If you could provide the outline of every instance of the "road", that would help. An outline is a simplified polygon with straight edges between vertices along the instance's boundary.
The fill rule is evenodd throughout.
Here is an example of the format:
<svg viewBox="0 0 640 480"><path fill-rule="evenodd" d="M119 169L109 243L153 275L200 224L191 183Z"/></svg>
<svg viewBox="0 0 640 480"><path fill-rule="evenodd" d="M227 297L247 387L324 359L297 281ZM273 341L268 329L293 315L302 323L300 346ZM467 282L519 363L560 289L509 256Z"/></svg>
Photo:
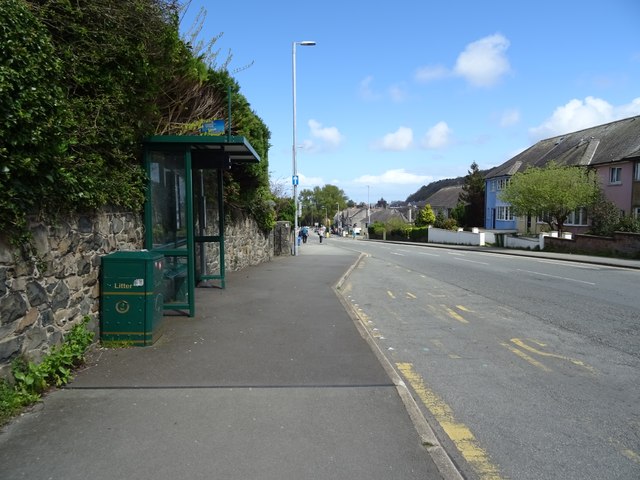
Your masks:
<svg viewBox="0 0 640 480"><path fill-rule="evenodd" d="M640 271L538 258L518 257L455 249L336 239L331 243L367 254L340 290L408 386L439 440L467 479L640 479Z"/></svg>

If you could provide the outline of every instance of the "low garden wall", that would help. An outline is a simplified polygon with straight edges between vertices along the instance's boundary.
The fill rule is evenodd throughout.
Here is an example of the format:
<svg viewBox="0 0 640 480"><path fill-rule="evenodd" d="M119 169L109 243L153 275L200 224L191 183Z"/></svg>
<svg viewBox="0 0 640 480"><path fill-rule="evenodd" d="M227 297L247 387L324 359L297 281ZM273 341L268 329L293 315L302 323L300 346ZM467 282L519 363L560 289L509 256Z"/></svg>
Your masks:
<svg viewBox="0 0 640 480"><path fill-rule="evenodd" d="M447 230L430 227L428 235L428 242L433 243L484 246L485 244L485 233L475 229L471 232L460 230L457 231Z"/></svg>
<svg viewBox="0 0 640 480"><path fill-rule="evenodd" d="M616 232L611 237L607 237L579 234L574 235L573 238L568 238L544 237L544 250L559 252L617 256L640 259L640 234L636 233Z"/></svg>

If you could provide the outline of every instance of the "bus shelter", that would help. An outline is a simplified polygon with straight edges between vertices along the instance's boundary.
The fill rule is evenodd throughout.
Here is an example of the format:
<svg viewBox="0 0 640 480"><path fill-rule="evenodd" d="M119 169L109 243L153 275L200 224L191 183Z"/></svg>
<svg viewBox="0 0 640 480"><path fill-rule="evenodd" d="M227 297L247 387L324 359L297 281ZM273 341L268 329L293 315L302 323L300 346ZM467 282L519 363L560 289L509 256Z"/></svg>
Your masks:
<svg viewBox="0 0 640 480"><path fill-rule="evenodd" d="M145 208L145 249L164 255L163 290L163 310L186 311L189 316L195 316L195 287L202 284L210 286L212 282L219 281L221 289L225 287L224 236L225 227L224 196L224 171L236 163L257 163L260 158L245 137L228 135L216 136L156 136L148 138L145 144L144 161L148 179Z"/></svg>

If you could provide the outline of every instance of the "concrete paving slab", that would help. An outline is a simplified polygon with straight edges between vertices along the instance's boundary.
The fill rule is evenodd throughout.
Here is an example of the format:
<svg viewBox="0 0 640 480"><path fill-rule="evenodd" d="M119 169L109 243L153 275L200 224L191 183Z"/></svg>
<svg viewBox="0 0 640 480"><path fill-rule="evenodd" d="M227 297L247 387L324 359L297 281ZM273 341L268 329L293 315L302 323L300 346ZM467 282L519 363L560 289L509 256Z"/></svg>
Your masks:
<svg viewBox="0 0 640 480"><path fill-rule="evenodd" d="M163 337L153 346L124 349L96 349L68 388L51 392L33 409L6 426L0 433L0 476L2 480L79 479L247 479L439 479L443 477L422 442L396 387L350 317L332 287L357 259L357 255L327 242L303 245L297 258L286 257L227 275L227 289L197 289L196 317L173 316L166 319Z"/></svg>
<svg viewBox="0 0 640 480"><path fill-rule="evenodd" d="M62 390L50 395L40 408L15 422L6 433L0 436L0 462L3 480L31 479L91 480L138 479L171 480L180 479L326 479L424 479L441 478L419 441L394 388L366 387L340 388L134 389Z"/></svg>

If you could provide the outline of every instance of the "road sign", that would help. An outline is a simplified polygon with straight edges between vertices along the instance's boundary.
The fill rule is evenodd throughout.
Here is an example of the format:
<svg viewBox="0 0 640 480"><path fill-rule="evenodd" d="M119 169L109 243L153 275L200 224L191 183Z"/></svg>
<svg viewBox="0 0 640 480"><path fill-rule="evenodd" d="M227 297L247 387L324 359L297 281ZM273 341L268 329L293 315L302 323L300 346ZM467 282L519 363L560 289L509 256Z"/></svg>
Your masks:
<svg viewBox="0 0 640 480"><path fill-rule="evenodd" d="M212 135L221 135L225 133L225 120L214 120L210 122L205 122L202 124L201 131L202 133L206 133Z"/></svg>
<svg viewBox="0 0 640 480"><path fill-rule="evenodd" d="M299 179L298 175L293 175L292 178L292 185L297 186L299 183Z"/></svg>

